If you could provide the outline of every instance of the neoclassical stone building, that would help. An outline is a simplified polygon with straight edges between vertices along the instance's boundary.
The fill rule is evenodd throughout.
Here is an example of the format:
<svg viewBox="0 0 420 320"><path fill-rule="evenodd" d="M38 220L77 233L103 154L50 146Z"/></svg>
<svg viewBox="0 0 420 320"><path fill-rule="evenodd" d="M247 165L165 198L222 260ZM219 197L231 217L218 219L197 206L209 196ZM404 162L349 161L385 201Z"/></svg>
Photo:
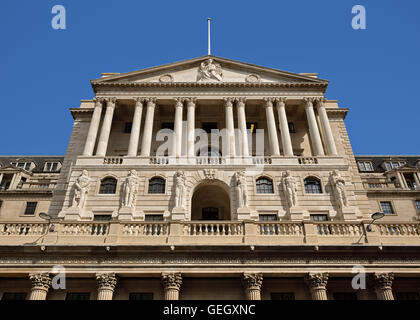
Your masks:
<svg viewBox="0 0 420 320"><path fill-rule="evenodd" d="M0 299L251 299L320 299L420 299L420 232L418 219L420 210L420 156L354 156L344 122L349 109L340 107L337 101L323 98L329 82L313 74L296 74L212 56L206 56L123 74L106 73L91 82L95 97L91 100L82 100L80 107L70 109L75 122L65 157L0 157ZM57 272L63 268L66 273L66 289L56 289L53 285ZM366 289L354 290L352 280L362 269L366 280ZM381 212L384 217L371 223L374 212Z"/></svg>

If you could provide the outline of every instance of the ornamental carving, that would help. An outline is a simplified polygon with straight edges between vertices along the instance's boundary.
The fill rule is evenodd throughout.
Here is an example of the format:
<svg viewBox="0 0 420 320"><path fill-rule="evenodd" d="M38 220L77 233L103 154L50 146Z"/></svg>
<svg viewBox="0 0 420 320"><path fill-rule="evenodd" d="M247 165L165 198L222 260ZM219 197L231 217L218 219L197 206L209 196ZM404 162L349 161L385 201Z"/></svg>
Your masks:
<svg viewBox="0 0 420 320"><path fill-rule="evenodd" d="M214 63L213 59L209 59L207 60L202 62L199 67L198 72L197 81L209 80L213 80L222 81L223 77L223 73L220 64Z"/></svg>
<svg viewBox="0 0 420 320"><path fill-rule="evenodd" d="M162 277L161 277L163 285L166 291L167 290L171 289L180 290L182 283L182 277L181 273L162 273Z"/></svg>
<svg viewBox="0 0 420 320"><path fill-rule="evenodd" d="M240 208L244 208L248 207L248 196L246 179L245 174L244 172L236 172L235 175L235 184L237 195L238 203L238 207Z"/></svg>
<svg viewBox="0 0 420 320"><path fill-rule="evenodd" d="M136 170L130 170L129 174L125 179L122 195L122 206L124 207L128 207L135 208L136 202L136 194L138 190L139 182L139 178L138 178Z"/></svg>
<svg viewBox="0 0 420 320"><path fill-rule="evenodd" d="M83 170L81 175L79 176L74 184L74 194L72 206L77 208L82 209L85 207L86 203L87 193L88 193L90 181L89 176L87 170Z"/></svg>
<svg viewBox="0 0 420 320"><path fill-rule="evenodd" d="M290 171L286 171L286 172L283 177L282 182L283 189L286 196L286 198L289 208L291 208L296 207L298 203L297 192L297 184L295 178L291 175Z"/></svg>
<svg viewBox="0 0 420 320"><path fill-rule="evenodd" d="M394 278L394 274L392 273L376 273L374 274L373 275L374 287L377 289L383 289L381 290L387 289L391 289Z"/></svg>
<svg viewBox="0 0 420 320"><path fill-rule="evenodd" d="M334 194L339 208L342 209L348 206L348 201L345 189L345 181L341 176L338 171L339 170L334 170L334 171L330 173L330 183L333 189Z"/></svg>
<svg viewBox="0 0 420 320"><path fill-rule="evenodd" d="M159 77L159 82L165 83L172 82L174 81L173 76L169 74L164 74Z"/></svg>
<svg viewBox="0 0 420 320"><path fill-rule="evenodd" d="M96 279L98 284L98 288L101 289L108 289L113 291L115 288L117 283L117 279L115 273L100 273L96 274Z"/></svg>
<svg viewBox="0 0 420 320"><path fill-rule="evenodd" d="M40 289L47 290L50 288L51 284L51 279L49 274L47 273L39 273L37 274L30 274L29 277L32 283L32 287L35 288Z"/></svg>
<svg viewBox="0 0 420 320"><path fill-rule="evenodd" d="M255 74L251 74L247 76L246 75L245 81L249 83L257 83L261 82L261 77L259 75Z"/></svg>
<svg viewBox="0 0 420 320"><path fill-rule="evenodd" d="M305 281L310 289L326 289L327 284L329 275L327 274L329 273L310 273L305 276Z"/></svg>
<svg viewBox="0 0 420 320"><path fill-rule="evenodd" d="M185 205L186 185L186 180L185 175L183 171L177 171L175 175L175 208L180 208L185 209Z"/></svg>
<svg viewBox="0 0 420 320"><path fill-rule="evenodd" d="M248 289L260 290L262 285L263 280L263 276L262 273L244 273L243 275L242 282L245 288Z"/></svg>
<svg viewBox="0 0 420 320"><path fill-rule="evenodd" d="M205 169L204 171L203 169L204 176L206 180L214 180L216 179L217 171L214 169Z"/></svg>

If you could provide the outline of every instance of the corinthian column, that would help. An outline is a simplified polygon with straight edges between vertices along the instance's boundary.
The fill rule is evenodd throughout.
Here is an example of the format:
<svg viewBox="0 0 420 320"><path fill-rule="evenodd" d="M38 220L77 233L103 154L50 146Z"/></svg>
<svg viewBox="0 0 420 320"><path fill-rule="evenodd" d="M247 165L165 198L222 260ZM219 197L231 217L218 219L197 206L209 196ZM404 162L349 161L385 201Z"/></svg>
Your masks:
<svg viewBox="0 0 420 320"><path fill-rule="evenodd" d="M140 134L141 124L143 105L143 98L136 98L135 101L135 107L134 114L132 122L132 126L129 143L128 152L128 156L133 157L137 156L139 138Z"/></svg>
<svg viewBox="0 0 420 320"><path fill-rule="evenodd" d="M142 144L141 149L141 156L144 157L148 157L150 156L153 127L154 115L156 103L156 98L149 98L145 99L147 103L147 109L144 129L143 132Z"/></svg>
<svg viewBox="0 0 420 320"><path fill-rule="evenodd" d="M392 273L375 273L373 276L375 290L377 295L377 299L380 300L394 300L393 294L392 291L392 285L394 278L394 274Z"/></svg>
<svg viewBox="0 0 420 320"><path fill-rule="evenodd" d="M244 273L243 275L242 282L245 289L246 296L247 300L261 300L261 289L263 280L263 276L262 273Z"/></svg>
<svg viewBox="0 0 420 320"><path fill-rule="evenodd" d="M335 143L334 138L329 121L329 120L325 107L326 98L317 98L316 101L317 103L318 113L320 117L322 129L323 130L327 145L328 153L330 155L337 155L337 151Z"/></svg>
<svg viewBox="0 0 420 320"><path fill-rule="evenodd" d="M97 275L96 273L96 278L98 286L98 293L97 300L112 300L113 298L114 289L115 289L117 283L117 279L115 273L98 273Z"/></svg>
<svg viewBox="0 0 420 320"><path fill-rule="evenodd" d="M104 100L100 98L95 98L94 100L95 104L94 111L92 116L88 133L84 149L83 155L86 156L92 156L98 132L100 120L101 118L102 108L102 104Z"/></svg>
<svg viewBox="0 0 420 320"><path fill-rule="evenodd" d="M282 143L284 155L287 156L293 156L293 149L290 134L287 117L286 115L285 106L286 98L277 98L279 99L275 99L279 119L279 123Z"/></svg>
<svg viewBox="0 0 420 320"><path fill-rule="evenodd" d="M29 300L46 300L47 294L49 289L51 285L51 279L49 274L47 273L39 273L35 274L30 274L29 277L32 283L31 293L30 294Z"/></svg>
<svg viewBox="0 0 420 320"><path fill-rule="evenodd" d="M108 98L107 100L106 98L107 104L107 106L105 115L102 126L101 133L99 139L97 151L97 155L102 157L106 155L111 128L112 124L113 116L115 108L116 99L114 98Z"/></svg>
<svg viewBox="0 0 420 320"><path fill-rule="evenodd" d="M184 100L180 98L176 98L175 101L175 111L174 128L174 132L175 136L173 140L173 144L174 142L173 148L174 156L179 157L181 156L182 148L182 130L183 106L183 102Z"/></svg>
<svg viewBox="0 0 420 320"><path fill-rule="evenodd" d="M232 98L226 98L224 99L225 103L225 123L228 135L228 145L229 147L228 152L228 156L233 157L235 157L236 152L235 141L234 125L233 110L233 102Z"/></svg>
<svg viewBox="0 0 420 320"><path fill-rule="evenodd" d="M186 98L187 104L187 156L191 158L196 156L195 155L194 145L195 141L195 117L196 99L194 98L188 98L187 100Z"/></svg>
<svg viewBox="0 0 420 320"><path fill-rule="evenodd" d="M320 156L324 155L324 153L321 139L313 107L313 98L304 98L303 101L305 106L305 110L307 117L310 134L310 136L312 144L315 154L315 156Z"/></svg>
<svg viewBox="0 0 420 320"><path fill-rule="evenodd" d="M327 293L326 289L328 278L328 273L310 273L306 275L305 280L310 290L312 298L312 300L328 300L327 297Z"/></svg>
<svg viewBox="0 0 420 320"><path fill-rule="evenodd" d="M246 118L245 110L246 98L240 98L236 99L237 103L238 115L238 125L241 132L242 140L242 153L243 157L248 157L249 155L248 135L247 131Z"/></svg>
<svg viewBox="0 0 420 320"><path fill-rule="evenodd" d="M166 300L179 300L179 294L180 288L182 284L182 277L181 273L162 273L162 282L164 287L165 299Z"/></svg>
<svg viewBox="0 0 420 320"><path fill-rule="evenodd" d="M273 109L273 99L271 98L266 98L264 99L265 103L265 108L266 112L267 124L269 136L271 155L278 156L280 155L279 145L278 140L277 131L276 127L274 114Z"/></svg>

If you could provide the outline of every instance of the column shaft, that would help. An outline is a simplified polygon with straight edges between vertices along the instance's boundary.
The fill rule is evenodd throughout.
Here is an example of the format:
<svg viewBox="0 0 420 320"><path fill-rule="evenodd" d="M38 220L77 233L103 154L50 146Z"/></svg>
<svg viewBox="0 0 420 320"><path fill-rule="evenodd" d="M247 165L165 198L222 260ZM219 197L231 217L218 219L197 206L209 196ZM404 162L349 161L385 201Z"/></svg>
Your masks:
<svg viewBox="0 0 420 320"><path fill-rule="evenodd" d="M105 116L103 122L98 144L97 152L96 155L104 157L106 154L110 133L112 125L113 116L115 108L115 104L116 100L115 98L112 98L107 100L107 106Z"/></svg>
<svg viewBox="0 0 420 320"><path fill-rule="evenodd" d="M241 130L242 144L242 156L244 157L248 157L249 155L248 134L246 120L245 106L246 100L245 98L240 98L238 99L237 100L238 120L239 129Z"/></svg>
<svg viewBox="0 0 420 320"><path fill-rule="evenodd" d="M233 157L235 157L236 152L235 141L234 125L233 110L233 102L231 98L227 98L226 100L225 98L225 123L227 131L228 137L228 145L229 147L228 152L228 156Z"/></svg>
<svg viewBox="0 0 420 320"><path fill-rule="evenodd" d="M95 102L95 106L93 114L91 120L87 137L84 149L83 155L86 156L92 156L93 154L94 149L98 132L101 117L102 109L102 101L104 100L97 98L94 99Z"/></svg>
<svg viewBox="0 0 420 320"><path fill-rule="evenodd" d="M315 155L316 156L323 156L324 154L322 143L314 111L313 106L313 99L309 98L305 98L304 101L305 105L305 109L307 117L311 140Z"/></svg>
<svg viewBox="0 0 420 320"><path fill-rule="evenodd" d="M179 157L181 156L182 150L182 122L183 114L182 116L183 110L183 100L181 99L175 99L175 111L174 128L174 132L175 136L173 142L174 143L173 148L174 156Z"/></svg>
<svg viewBox="0 0 420 320"><path fill-rule="evenodd" d="M195 117L196 99L192 98L186 99L187 103L187 156L191 158L195 157L194 142L195 144Z"/></svg>
<svg viewBox="0 0 420 320"><path fill-rule="evenodd" d="M283 150L285 156L293 156L293 150L288 123L288 122L285 109L285 105L286 99L284 98L279 98L281 99L276 99L277 105L277 110L279 119L279 123Z"/></svg>
<svg viewBox="0 0 420 320"><path fill-rule="evenodd" d="M325 107L325 98L320 98L322 99L317 99L318 110L318 114L319 114L324 135L326 139L328 155L331 155L335 156L338 154L337 151L336 146L330 124L329 120Z"/></svg>
<svg viewBox="0 0 420 320"><path fill-rule="evenodd" d="M417 190L420 190L420 177L419 173L414 172L413 174L415 182L417 186ZM0 185L1 183L1 176L0 178Z"/></svg>
<svg viewBox="0 0 420 320"><path fill-rule="evenodd" d="M98 286L98 291L97 300L112 300L114 291L117 284L117 278L115 274L116 273L98 273L97 275L96 273L96 278Z"/></svg>
<svg viewBox="0 0 420 320"><path fill-rule="evenodd" d="M149 157L151 152L151 146L153 129L154 115L156 103L156 99L154 98L148 98L146 99L147 103L147 109L144 129L143 132L142 144L141 149L141 156L144 157Z"/></svg>
<svg viewBox="0 0 420 320"><path fill-rule="evenodd" d="M269 98L265 99L265 104L267 123L268 130L269 136L270 147L271 155L278 156L280 155L279 145L278 140L277 131L276 127L274 114L273 109L273 99Z"/></svg>
<svg viewBox="0 0 420 320"><path fill-rule="evenodd" d="M143 105L143 100L140 98L136 98L135 101L135 107L130 137L128 151L128 156L133 157L137 156L139 139L140 135L141 124Z"/></svg>

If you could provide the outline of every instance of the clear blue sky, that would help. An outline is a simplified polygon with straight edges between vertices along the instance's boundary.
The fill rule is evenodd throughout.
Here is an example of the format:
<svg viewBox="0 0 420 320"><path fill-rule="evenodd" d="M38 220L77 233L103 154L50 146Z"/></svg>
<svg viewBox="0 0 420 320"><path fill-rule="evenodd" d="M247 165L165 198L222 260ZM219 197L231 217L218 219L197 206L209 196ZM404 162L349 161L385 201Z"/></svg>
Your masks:
<svg viewBox="0 0 420 320"><path fill-rule="evenodd" d="M93 98L93 93L89 81L99 77L101 72L126 72L204 55L207 53L207 16L212 17L212 53L219 56L293 72L318 72L320 77L331 81L326 98L339 100L340 106L351 108L346 122L355 154L420 154L419 124L420 116L420 61L420 0L352 0L199 1L145 1L123 0L116 1L42 0L1 0L0 8L1 57L0 61L1 81L0 94L1 116L0 154L65 154L72 126L72 118L67 108L79 106L80 99ZM54 30L51 26L51 10L54 5L64 5L67 11L67 30ZM352 7L357 4L365 5L367 12L367 30L352 30Z"/></svg>

